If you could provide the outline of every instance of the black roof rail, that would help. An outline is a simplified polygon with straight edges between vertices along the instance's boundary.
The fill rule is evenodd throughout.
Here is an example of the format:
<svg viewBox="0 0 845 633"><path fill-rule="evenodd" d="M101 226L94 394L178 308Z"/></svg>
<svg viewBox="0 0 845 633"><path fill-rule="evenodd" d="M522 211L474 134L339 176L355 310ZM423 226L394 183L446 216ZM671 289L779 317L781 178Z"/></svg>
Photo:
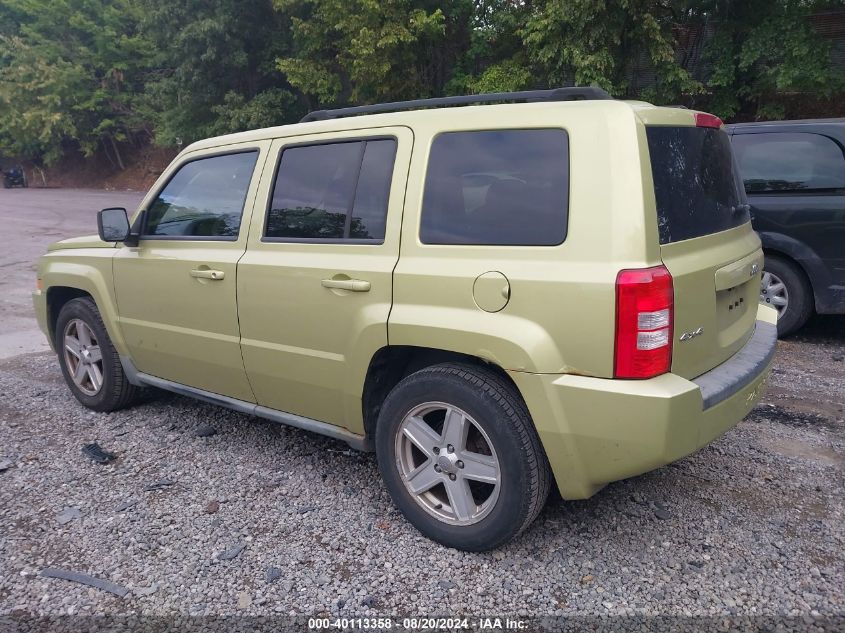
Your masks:
<svg viewBox="0 0 845 633"><path fill-rule="evenodd" d="M546 90L492 93L423 99L349 107L340 109L311 111L300 122L307 122L340 118L366 114L380 113L431 107L444 107L497 102L527 102L589 100L608 100L614 98L600 87L569 87Z"/></svg>

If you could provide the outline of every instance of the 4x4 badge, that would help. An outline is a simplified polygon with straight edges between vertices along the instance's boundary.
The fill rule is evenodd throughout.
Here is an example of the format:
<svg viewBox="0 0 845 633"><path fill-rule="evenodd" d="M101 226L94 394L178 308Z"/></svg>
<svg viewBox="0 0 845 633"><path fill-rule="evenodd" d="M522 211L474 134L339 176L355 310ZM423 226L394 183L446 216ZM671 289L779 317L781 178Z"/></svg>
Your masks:
<svg viewBox="0 0 845 633"><path fill-rule="evenodd" d="M703 327L698 327L697 329L690 332L684 332L680 337L680 341L684 342L691 340L696 337L703 333Z"/></svg>
<svg viewBox="0 0 845 633"><path fill-rule="evenodd" d="M758 273L759 269L759 265L757 263L753 263L751 267L750 272L750 276L753 276Z"/></svg>

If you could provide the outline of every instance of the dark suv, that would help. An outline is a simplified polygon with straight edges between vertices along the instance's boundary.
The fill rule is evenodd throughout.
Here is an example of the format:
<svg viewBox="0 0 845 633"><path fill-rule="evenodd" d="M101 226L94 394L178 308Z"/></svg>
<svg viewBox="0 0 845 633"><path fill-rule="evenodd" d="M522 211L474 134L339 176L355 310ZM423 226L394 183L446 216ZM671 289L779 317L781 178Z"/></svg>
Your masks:
<svg viewBox="0 0 845 633"><path fill-rule="evenodd" d="M735 124L727 127L752 210L752 222L761 239L765 253L764 274L762 278L760 300L778 308L778 329L781 336L794 332L814 313L845 314L845 118L838 119L789 121Z"/></svg>

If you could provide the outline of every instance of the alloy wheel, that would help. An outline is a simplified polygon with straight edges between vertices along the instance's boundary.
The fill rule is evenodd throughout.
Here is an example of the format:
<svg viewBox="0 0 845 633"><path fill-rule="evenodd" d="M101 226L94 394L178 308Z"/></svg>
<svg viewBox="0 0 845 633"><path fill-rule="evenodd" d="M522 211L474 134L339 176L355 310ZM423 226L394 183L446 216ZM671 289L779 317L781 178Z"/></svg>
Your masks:
<svg viewBox="0 0 845 633"><path fill-rule="evenodd" d="M440 402L427 402L416 407L407 413L400 424L395 442L396 464L408 492L425 511L439 520L454 525L468 525L479 522L492 511L498 498L501 485L501 479L499 459L487 433L469 414L455 406Z"/></svg>
<svg viewBox="0 0 845 633"><path fill-rule="evenodd" d="M764 271L761 280L760 303L764 303L776 308L779 318L785 313L788 307L789 297L787 289L783 281L776 275L768 271Z"/></svg>
<svg viewBox="0 0 845 633"><path fill-rule="evenodd" d="M101 348L92 329L82 319L71 319L66 325L63 336L63 351L66 364L71 377L75 385L85 394L89 396L94 396L101 390L103 383L103 365Z"/></svg>

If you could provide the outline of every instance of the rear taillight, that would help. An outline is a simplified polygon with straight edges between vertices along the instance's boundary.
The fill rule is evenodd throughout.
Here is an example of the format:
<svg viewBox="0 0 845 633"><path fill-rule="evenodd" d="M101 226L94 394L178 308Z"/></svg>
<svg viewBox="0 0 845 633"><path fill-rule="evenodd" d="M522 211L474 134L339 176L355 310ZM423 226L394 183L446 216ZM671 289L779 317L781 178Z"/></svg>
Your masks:
<svg viewBox="0 0 845 633"><path fill-rule="evenodd" d="M718 117L712 114L697 112L699 113L695 113L695 122L697 127L721 128L724 122Z"/></svg>
<svg viewBox="0 0 845 633"><path fill-rule="evenodd" d="M673 301L673 284L671 274L663 265L651 268L619 271L616 282L616 306L615 377L641 379L649 378L668 372L671 365L672 337L674 316Z"/></svg>

